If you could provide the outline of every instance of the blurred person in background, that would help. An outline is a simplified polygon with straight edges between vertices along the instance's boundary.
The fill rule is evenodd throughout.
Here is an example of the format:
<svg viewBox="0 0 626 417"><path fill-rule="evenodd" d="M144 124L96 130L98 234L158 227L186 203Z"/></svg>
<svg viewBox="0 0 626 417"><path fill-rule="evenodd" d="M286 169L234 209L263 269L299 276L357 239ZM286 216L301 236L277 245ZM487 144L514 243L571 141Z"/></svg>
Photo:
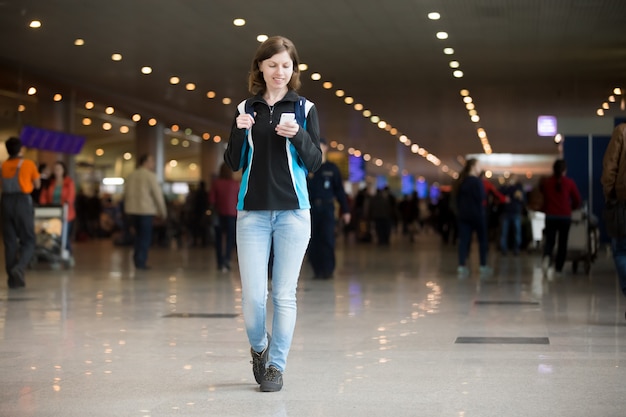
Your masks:
<svg viewBox="0 0 626 417"><path fill-rule="evenodd" d="M76 191L74 182L71 177L67 175L67 166L61 161L56 161L53 170L53 174L49 180L48 186L40 193L40 204L45 205L58 205L60 206L67 205L67 222L65 226L66 245L65 249L70 253L70 265L73 265L74 261L72 254L72 247L71 243L74 227L74 221L76 217L75 203L76 197Z"/></svg>
<svg viewBox="0 0 626 417"><path fill-rule="evenodd" d="M542 261L542 271L550 278L554 272L561 274L566 259L569 231L571 224L571 211L580 208L582 202L580 194L575 182L566 176L567 166L565 160L559 159L553 163L553 174L549 177L543 179L540 185L540 189L543 197L543 211L546 215L545 222L545 242ZM552 255L558 238L556 257Z"/></svg>
<svg viewBox="0 0 626 417"><path fill-rule="evenodd" d="M214 208L213 216L218 216L214 222L215 236L215 246L218 269L223 272L227 272L231 270L231 257L232 251L235 245L236 235L237 203L237 199L239 191L239 184L233 177L233 172L224 162L220 167L219 175L213 182L209 194L209 205Z"/></svg>
<svg viewBox="0 0 626 417"><path fill-rule="evenodd" d="M315 173L309 174L308 181L309 198L311 202L311 238L308 250L308 258L314 273L314 279L327 279L332 278L335 268L335 234L336 230L335 207L335 199L339 204L344 224L350 224L350 209L343 185L343 181L338 166L326 158L328 147L324 138L319 141L322 152L322 165Z"/></svg>
<svg viewBox="0 0 626 417"><path fill-rule="evenodd" d="M601 181L606 202L615 200L619 210L626 210L626 123L622 123L615 127L610 141L605 152L603 162L603 169ZM626 296L626 236L623 230L607 230L611 238L611 244L612 254L618 277L620 287L622 294Z"/></svg>
<svg viewBox="0 0 626 417"><path fill-rule="evenodd" d="M153 223L156 215L163 221L167 219L167 210L163 193L154 172L155 162L152 155L144 154L138 160L137 168L125 179L124 192L124 210L129 216L130 222L135 231L133 259L135 268L141 270L150 269L147 264L148 252L152 242Z"/></svg>
<svg viewBox="0 0 626 417"><path fill-rule="evenodd" d="M9 159L2 164L1 171L2 194L1 203L2 229L5 252L5 269L8 275L8 287L12 289L20 288L25 286L25 270L34 254L36 243L36 238L34 228L34 208L31 195L33 190L40 187L40 174L34 162L22 157L22 141L16 137L10 137L5 143Z"/></svg>

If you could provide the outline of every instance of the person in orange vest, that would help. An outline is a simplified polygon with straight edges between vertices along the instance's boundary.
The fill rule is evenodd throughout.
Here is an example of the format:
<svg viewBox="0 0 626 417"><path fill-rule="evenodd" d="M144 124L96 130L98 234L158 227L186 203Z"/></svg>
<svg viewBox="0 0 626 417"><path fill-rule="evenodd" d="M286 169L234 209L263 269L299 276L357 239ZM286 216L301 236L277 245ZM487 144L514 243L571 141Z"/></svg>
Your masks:
<svg viewBox="0 0 626 417"><path fill-rule="evenodd" d="M1 211L3 235L5 250L5 268L8 275L8 287L12 289L20 288L25 286L24 272L34 253L36 244L36 238L34 228L34 209L31 194L33 190L40 187L40 176L36 164L32 161L22 157L22 141L16 137L10 137L5 144L10 159L2 163L1 172L2 192Z"/></svg>

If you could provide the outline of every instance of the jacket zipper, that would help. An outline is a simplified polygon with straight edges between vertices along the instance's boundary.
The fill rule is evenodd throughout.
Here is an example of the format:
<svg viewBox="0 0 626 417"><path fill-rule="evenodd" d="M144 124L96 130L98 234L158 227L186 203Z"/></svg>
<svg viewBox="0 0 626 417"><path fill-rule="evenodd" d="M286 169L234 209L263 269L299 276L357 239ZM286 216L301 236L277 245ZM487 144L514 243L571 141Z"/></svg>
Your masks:
<svg viewBox="0 0 626 417"><path fill-rule="evenodd" d="M269 121L271 125L272 123L273 125L273 118L274 106L270 106L268 105L270 113Z"/></svg>

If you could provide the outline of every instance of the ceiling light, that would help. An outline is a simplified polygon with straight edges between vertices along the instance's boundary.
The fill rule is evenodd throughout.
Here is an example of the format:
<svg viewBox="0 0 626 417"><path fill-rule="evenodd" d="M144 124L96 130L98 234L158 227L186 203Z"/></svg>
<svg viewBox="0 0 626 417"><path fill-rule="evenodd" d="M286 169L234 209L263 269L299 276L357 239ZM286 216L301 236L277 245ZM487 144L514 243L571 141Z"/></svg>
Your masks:
<svg viewBox="0 0 626 417"><path fill-rule="evenodd" d="M468 110L470 111L468 112L470 116L473 116L477 114L477 111L473 109L472 110Z"/></svg>
<svg viewBox="0 0 626 417"><path fill-rule="evenodd" d="M378 127L381 129L385 129L387 125L385 121L381 121L379 122L378 123Z"/></svg>
<svg viewBox="0 0 626 417"><path fill-rule="evenodd" d="M217 135L213 138L214 143L220 143L222 139L221 140L221 136Z"/></svg>
<svg viewBox="0 0 626 417"><path fill-rule="evenodd" d="M75 46L82 46L86 43L85 42L83 39L79 38L75 40L74 43Z"/></svg>
<svg viewBox="0 0 626 417"><path fill-rule="evenodd" d="M369 118L372 114L371 115L371 111L368 110L364 110L362 114L363 114L364 117Z"/></svg>
<svg viewBox="0 0 626 417"><path fill-rule="evenodd" d="M614 94L617 95L621 95L622 93L621 88L615 88L613 91Z"/></svg>
<svg viewBox="0 0 626 417"><path fill-rule="evenodd" d="M111 59L114 61L121 61L122 59L122 55L118 53L114 53L113 55L112 53Z"/></svg>
<svg viewBox="0 0 626 417"><path fill-rule="evenodd" d="M189 165L189 169L193 171L197 170L197 166L198 167L196 163L190 163Z"/></svg>
<svg viewBox="0 0 626 417"><path fill-rule="evenodd" d="M375 161L375 165L380 167L381 166L383 165L383 161L380 159L378 159Z"/></svg>
<svg viewBox="0 0 626 417"><path fill-rule="evenodd" d="M475 105L471 102L466 104L466 109L469 110L473 110L475 109Z"/></svg>
<svg viewBox="0 0 626 417"><path fill-rule="evenodd" d="M179 126L175 124L171 126L170 130L173 132L178 132L180 128L179 127Z"/></svg>
<svg viewBox="0 0 626 417"><path fill-rule="evenodd" d="M195 90L196 86L194 83L187 83L185 87L187 91L191 91Z"/></svg>
<svg viewBox="0 0 626 417"><path fill-rule="evenodd" d="M464 102L467 103L472 103L473 101L473 99L469 96L465 96L463 99Z"/></svg>
<svg viewBox="0 0 626 417"><path fill-rule="evenodd" d="M106 114L110 115L114 113L114 108L109 106L109 107L106 108L105 111Z"/></svg>
<svg viewBox="0 0 626 417"><path fill-rule="evenodd" d="M444 40L448 38L448 33L444 32L438 32L436 35L437 38L441 40Z"/></svg>
<svg viewBox="0 0 626 417"><path fill-rule="evenodd" d="M41 21L37 20L34 20L30 22L29 27L32 28L40 28L42 25Z"/></svg>
<svg viewBox="0 0 626 417"><path fill-rule="evenodd" d="M192 129L190 128L186 128L185 131L184 131L187 136L191 135L192 133Z"/></svg>
<svg viewBox="0 0 626 417"><path fill-rule="evenodd" d="M35 95L37 93L37 89L34 87L30 87L27 92L28 95Z"/></svg>
<svg viewBox="0 0 626 417"><path fill-rule="evenodd" d="M353 149L352 147L348 149L348 154L353 155L355 150L354 151L354 147Z"/></svg>
<svg viewBox="0 0 626 417"><path fill-rule="evenodd" d="M456 78L462 78L464 74L463 73L461 70L456 70L453 72L453 76Z"/></svg>
<svg viewBox="0 0 626 417"><path fill-rule="evenodd" d="M606 110L610 109L609 108L609 106L608 102L604 102L603 104L602 102L602 108Z"/></svg>
<svg viewBox="0 0 626 417"><path fill-rule="evenodd" d="M603 109L599 108L601 109L596 110L598 111L596 112L598 116L604 116L604 112Z"/></svg>
<svg viewBox="0 0 626 417"><path fill-rule="evenodd" d="M128 133L130 129L129 128L128 126L120 126L120 133L124 134Z"/></svg>
<svg viewBox="0 0 626 417"><path fill-rule="evenodd" d="M258 35L256 39L257 39L258 42L262 42L261 43L266 41L269 37L267 35L261 34L262 35Z"/></svg>
<svg viewBox="0 0 626 417"><path fill-rule="evenodd" d="M340 143L338 145L337 143L337 148L340 152L341 151L344 149L344 145Z"/></svg>
<svg viewBox="0 0 626 417"><path fill-rule="evenodd" d="M171 160L169 163L169 166L173 168L177 166L178 164L179 163L175 160Z"/></svg>
<svg viewBox="0 0 626 417"><path fill-rule="evenodd" d="M362 111L364 107L362 104L358 103L354 105L354 109L358 111Z"/></svg>
<svg viewBox="0 0 626 417"><path fill-rule="evenodd" d="M107 122L104 122L102 125L103 130L107 130L105 131L111 130L112 126L111 123Z"/></svg>
<svg viewBox="0 0 626 417"><path fill-rule="evenodd" d="M299 64L298 69L301 71L307 71L308 69L308 65L304 63L300 63L302 64Z"/></svg>
<svg viewBox="0 0 626 417"><path fill-rule="evenodd" d="M246 23L245 19L241 18L237 18L233 20L233 24L238 27L244 26Z"/></svg>
<svg viewBox="0 0 626 417"><path fill-rule="evenodd" d="M346 93L342 90L337 90L335 94L336 94L337 97L343 97L345 94Z"/></svg>
<svg viewBox="0 0 626 417"><path fill-rule="evenodd" d="M202 139L206 141L207 140L209 140L211 136L209 133L206 132L202 134Z"/></svg>
<svg viewBox="0 0 626 417"><path fill-rule="evenodd" d="M609 96L608 101L611 102L615 102L616 100L614 95L610 95L612 96Z"/></svg>
<svg viewBox="0 0 626 417"><path fill-rule="evenodd" d="M428 18L431 20L439 20L441 17L440 13L436 12L432 12L428 13Z"/></svg>
<svg viewBox="0 0 626 417"><path fill-rule="evenodd" d="M449 55L455 54L454 53L454 49L449 47L443 49L444 54Z"/></svg>
<svg viewBox="0 0 626 417"><path fill-rule="evenodd" d="M420 148L418 144L413 144L411 147L411 152L415 153L419 153L418 152Z"/></svg>
<svg viewBox="0 0 626 417"><path fill-rule="evenodd" d="M213 91L208 91L206 95L208 97L206 98L212 99L216 97L216 93Z"/></svg>
<svg viewBox="0 0 626 417"><path fill-rule="evenodd" d="M152 118L148 120L148 124L151 126L155 126L157 124L157 120L154 118Z"/></svg>
<svg viewBox="0 0 626 417"><path fill-rule="evenodd" d="M145 66L141 68L141 72L146 75L152 73L152 68L148 66Z"/></svg>
<svg viewBox="0 0 626 417"><path fill-rule="evenodd" d="M351 97L346 97L344 100L345 103L349 105L351 105L354 101L355 100Z"/></svg>
<svg viewBox="0 0 626 417"><path fill-rule="evenodd" d="M190 144L188 140L184 140L182 143L182 146L186 148L189 147Z"/></svg>
<svg viewBox="0 0 626 417"><path fill-rule="evenodd" d="M98 156L102 156L104 154L104 150L102 148L98 148L95 152L96 155Z"/></svg>
<svg viewBox="0 0 626 417"><path fill-rule="evenodd" d="M123 157L125 160L129 160L132 159L132 154L129 152L125 152L127 153L124 153Z"/></svg>
<svg viewBox="0 0 626 417"><path fill-rule="evenodd" d="M315 81L317 81L321 79L321 74L317 73L313 73L312 75L311 73L311 79Z"/></svg>
<svg viewBox="0 0 626 417"><path fill-rule="evenodd" d="M469 96L469 91L467 89L463 89L460 91L460 95L466 97L464 96Z"/></svg>
<svg viewBox="0 0 626 417"><path fill-rule="evenodd" d="M88 126L92 124L92 122L90 118L84 118L82 119L82 123L84 126Z"/></svg>
<svg viewBox="0 0 626 417"><path fill-rule="evenodd" d="M399 131L395 128L393 128L390 130L390 134L395 136L398 132Z"/></svg>
<svg viewBox="0 0 626 417"><path fill-rule="evenodd" d="M227 105L231 104L232 100L229 98L226 97L222 99L222 103L225 105Z"/></svg>
<svg viewBox="0 0 626 417"><path fill-rule="evenodd" d="M332 83L330 82L324 82L323 84L323 88L327 89L331 89L332 87Z"/></svg>
<svg viewBox="0 0 626 417"><path fill-rule="evenodd" d="M363 156L363 160L367 162L367 161L371 160L371 155L369 154L364 154Z"/></svg>
<svg viewBox="0 0 626 417"><path fill-rule="evenodd" d="M57 93L53 96L53 100L56 102L58 102L62 100L62 95Z"/></svg>
<svg viewBox="0 0 626 417"><path fill-rule="evenodd" d="M472 122L477 123L479 120L480 122L480 117L477 115L472 115L474 116L470 116L472 117L470 118Z"/></svg>
<svg viewBox="0 0 626 417"><path fill-rule="evenodd" d="M380 120L380 118L379 117L374 115L374 116L371 117L370 120L372 123L377 124Z"/></svg>
<svg viewBox="0 0 626 417"><path fill-rule="evenodd" d="M458 61L450 61L449 66L452 68L459 68L460 64Z"/></svg>
<svg viewBox="0 0 626 417"><path fill-rule="evenodd" d="M171 145L175 146L179 144L179 139L177 138L172 138L170 142L171 144Z"/></svg>
<svg viewBox="0 0 626 417"><path fill-rule="evenodd" d="M132 116L132 120L135 122L139 122L141 120L141 116L139 114L135 114Z"/></svg>
<svg viewBox="0 0 626 417"><path fill-rule="evenodd" d="M90 101L89 101L85 103L85 108L89 110L93 109L94 107L94 103Z"/></svg>
<svg viewBox="0 0 626 417"><path fill-rule="evenodd" d="M406 142L408 138L404 135L401 135L398 139L401 143L405 143Z"/></svg>
<svg viewBox="0 0 626 417"><path fill-rule="evenodd" d="M175 85L180 83L180 78L176 76L172 76L169 81L171 83L169 84Z"/></svg>

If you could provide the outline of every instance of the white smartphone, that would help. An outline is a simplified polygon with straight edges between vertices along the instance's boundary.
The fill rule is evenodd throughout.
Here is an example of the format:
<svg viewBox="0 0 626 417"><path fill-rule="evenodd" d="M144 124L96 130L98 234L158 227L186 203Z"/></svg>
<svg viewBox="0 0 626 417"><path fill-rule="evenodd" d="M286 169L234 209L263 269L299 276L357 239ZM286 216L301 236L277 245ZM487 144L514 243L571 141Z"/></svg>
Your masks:
<svg viewBox="0 0 626 417"><path fill-rule="evenodd" d="M280 119L279 124L283 125L286 121L287 122L295 121L295 113L282 113Z"/></svg>

